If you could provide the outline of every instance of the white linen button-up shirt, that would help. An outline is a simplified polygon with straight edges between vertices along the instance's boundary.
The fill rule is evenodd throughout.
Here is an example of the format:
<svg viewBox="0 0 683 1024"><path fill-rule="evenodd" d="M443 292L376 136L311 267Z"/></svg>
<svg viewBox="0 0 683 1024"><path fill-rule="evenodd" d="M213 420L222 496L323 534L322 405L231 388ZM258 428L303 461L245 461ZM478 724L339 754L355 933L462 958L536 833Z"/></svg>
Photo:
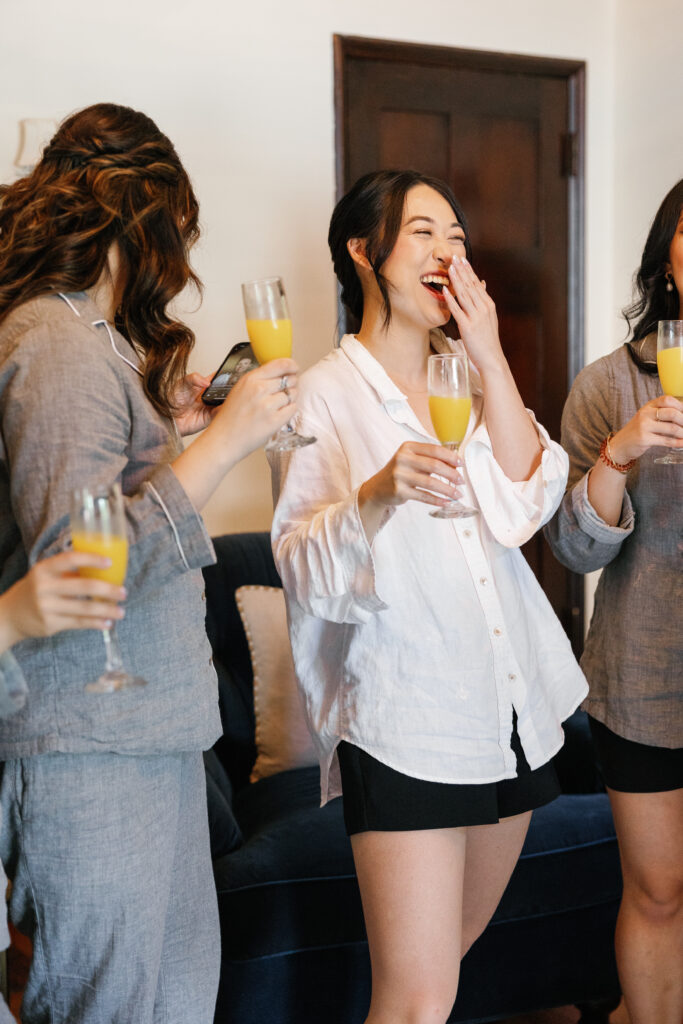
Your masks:
<svg viewBox="0 0 683 1024"><path fill-rule="evenodd" d="M317 437L317 443L291 454L271 456L275 505L272 548L285 590L295 670L320 761L322 802L341 793L335 747L344 738L402 774L442 783L486 783L516 776L516 759L510 745L513 706L517 711L519 737L532 770L549 760L563 744L562 723L584 698L588 688L563 630L519 548L551 517L563 494L569 465L565 452L537 425L543 453L540 467L528 481L511 483L495 460L484 420L480 383L472 367L473 405L467 436L461 450L467 468L463 497L481 511L469 519L438 520L427 515L432 507L413 500L389 509L370 545L360 519L357 500L359 486L383 467L405 441L439 443L422 426L405 396L357 338L346 335L340 346L301 377L297 429ZM433 348L447 351L450 346L442 332L432 332Z"/></svg>

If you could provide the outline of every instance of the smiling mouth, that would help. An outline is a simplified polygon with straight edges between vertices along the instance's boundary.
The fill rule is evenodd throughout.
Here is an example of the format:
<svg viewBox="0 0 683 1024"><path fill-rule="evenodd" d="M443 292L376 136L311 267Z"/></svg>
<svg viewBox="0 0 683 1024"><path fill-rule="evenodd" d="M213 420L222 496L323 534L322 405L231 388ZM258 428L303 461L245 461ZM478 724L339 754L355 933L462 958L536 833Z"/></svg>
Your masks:
<svg viewBox="0 0 683 1024"><path fill-rule="evenodd" d="M440 302L444 303L445 299L443 294L444 290L449 284L449 278L443 274L427 274L420 277L420 283L437 298Z"/></svg>

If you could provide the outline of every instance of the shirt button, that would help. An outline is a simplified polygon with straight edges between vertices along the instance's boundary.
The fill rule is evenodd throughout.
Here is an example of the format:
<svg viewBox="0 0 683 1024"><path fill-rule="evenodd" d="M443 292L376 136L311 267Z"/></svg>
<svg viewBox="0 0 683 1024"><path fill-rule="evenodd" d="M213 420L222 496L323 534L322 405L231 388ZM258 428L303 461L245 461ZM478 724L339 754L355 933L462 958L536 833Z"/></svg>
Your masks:
<svg viewBox="0 0 683 1024"><path fill-rule="evenodd" d="M498 637L502 635L502 629L498 627L495 627L493 631L494 635Z"/></svg>
<svg viewBox="0 0 683 1024"><path fill-rule="evenodd" d="M213 667L214 661L212 655L209 659L209 664L212 668Z"/></svg>
<svg viewBox="0 0 683 1024"><path fill-rule="evenodd" d="M201 599L202 601L206 601L206 592L204 589L201 594Z"/></svg>
<svg viewBox="0 0 683 1024"><path fill-rule="evenodd" d="M469 538L471 535L471 530L469 529L465 529L463 532L464 537Z"/></svg>
<svg viewBox="0 0 683 1024"><path fill-rule="evenodd" d="M479 581L482 586L483 586L487 585L488 581L486 577L481 577Z"/></svg>
<svg viewBox="0 0 683 1024"><path fill-rule="evenodd" d="M514 673L510 673L508 674L508 678L510 681L514 681L516 678L516 674Z"/></svg>

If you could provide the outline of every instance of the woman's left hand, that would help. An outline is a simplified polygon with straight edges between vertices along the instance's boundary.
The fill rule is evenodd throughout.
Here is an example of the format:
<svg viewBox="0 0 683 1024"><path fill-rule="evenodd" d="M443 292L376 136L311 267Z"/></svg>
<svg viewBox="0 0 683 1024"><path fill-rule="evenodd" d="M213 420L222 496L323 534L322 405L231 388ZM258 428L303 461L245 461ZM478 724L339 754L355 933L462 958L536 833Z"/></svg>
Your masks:
<svg viewBox="0 0 683 1024"><path fill-rule="evenodd" d="M454 256L448 271L453 291L453 296L447 288L443 293L450 311L458 327L460 335L468 354L476 366L480 373L504 360L498 332L498 323L495 305L487 291L485 283L479 279L466 259Z"/></svg>
<svg viewBox="0 0 683 1024"><path fill-rule="evenodd" d="M195 372L187 375L177 389L174 396L174 403L177 411L174 416L174 420L181 436L191 435L205 428L209 424L219 407L205 405L201 399L201 395L211 382L211 378Z"/></svg>

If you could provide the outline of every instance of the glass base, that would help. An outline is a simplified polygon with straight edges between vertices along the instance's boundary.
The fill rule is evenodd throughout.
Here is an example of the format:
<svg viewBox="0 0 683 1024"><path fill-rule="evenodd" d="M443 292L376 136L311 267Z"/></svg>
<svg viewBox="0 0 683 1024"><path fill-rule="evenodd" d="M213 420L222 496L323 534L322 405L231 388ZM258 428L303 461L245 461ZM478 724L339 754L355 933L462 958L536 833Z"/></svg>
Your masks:
<svg viewBox="0 0 683 1024"><path fill-rule="evenodd" d="M138 687L143 687L147 685L147 681L140 677L132 676L123 671L112 671L103 673L96 681L86 684L84 688L85 692L92 693L110 693L126 689Z"/></svg>
<svg viewBox="0 0 683 1024"><path fill-rule="evenodd" d="M653 459L654 463L659 464L676 465L683 464L683 452L679 451L671 452L663 456Z"/></svg>
<svg viewBox="0 0 683 1024"><path fill-rule="evenodd" d="M293 431L282 434L278 433L265 445L265 451L275 451L280 452L289 451L304 447L316 442L317 438L313 436L304 436Z"/></svg>
<svg viewBox="0 0 683 1024"><path fill-rule="evenodd" d="M428 513L431 517L447 519L454 518L467 518L478 514L478 510L455 501Z"/></svg>

